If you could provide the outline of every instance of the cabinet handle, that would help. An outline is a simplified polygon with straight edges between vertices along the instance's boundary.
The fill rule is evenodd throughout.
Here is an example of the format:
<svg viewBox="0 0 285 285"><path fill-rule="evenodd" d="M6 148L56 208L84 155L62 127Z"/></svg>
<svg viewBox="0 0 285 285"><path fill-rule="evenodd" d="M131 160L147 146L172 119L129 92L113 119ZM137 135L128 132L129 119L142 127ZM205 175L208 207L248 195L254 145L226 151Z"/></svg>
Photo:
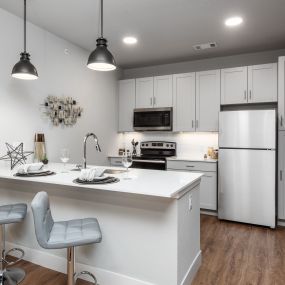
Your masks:
<svg viewBox="0 0 285 285"><path fill-rule="evenodd" d="M280 119L280 126L283 126L283 116L281 114Z"/></svg>
<svg viewBox="0 0 285 285"><path fill-rule="evenodd" d="M153 103L153 98L150 98L150 104L152 107Z"/></svg>
<svg viewBox="0 0 285 285"><path fill-rule="evenodd" d="M247 91L245 89L244 94L244 100L247 100Z"/></svg>
<svg viewBox="0 0 285 285"><path fill-rule="evenodd" d="M192 120L192 128L194 128L194 120Z"/></svg>
<svg viewBox="0 0 285 285"><path fill-rule="evenodd" d="M196 120L196 128L198 128L198 120Z"/></svg>
<svg viewBox="0 0 285 285"><path fill-rule="evenodd" d="M252 97L252 91L250 90L249 98L251 101Z"/></svg>
<svg viewBox="0 0 285 285"><path fill-rule="evenodd" d="M280 181L284 180L283 179L283 173L281 169L280 171Z"/></svg>
<svg viewBox="0 0 285 285"><path fill-rule="evenodd" d="M156 97L154 97L153 100L153 105L156 105Z"/></svg>
<svg viewBox="0 0 285 285"><path fill-rule="evenodd" d="M190 165L186 165L186 167L190 168L194 168L196 166Z"/></svg>

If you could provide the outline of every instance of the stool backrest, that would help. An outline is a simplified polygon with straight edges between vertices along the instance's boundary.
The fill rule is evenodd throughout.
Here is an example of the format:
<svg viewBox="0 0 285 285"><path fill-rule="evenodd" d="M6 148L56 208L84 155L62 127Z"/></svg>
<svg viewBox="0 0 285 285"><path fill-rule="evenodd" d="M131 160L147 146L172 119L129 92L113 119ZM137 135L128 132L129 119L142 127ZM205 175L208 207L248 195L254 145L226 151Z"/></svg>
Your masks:
<svg viewBox="0 0 285 285"><path fill-rule="evenodd" d="M33 200L31 204L32 211L33 211L35 230L37 239L40 246L44 248L48 248L48 242L50 235L50 233L53 227L54 223L51 212L48 194L45 192L40 192L38 193L37 193Z"/></svg>

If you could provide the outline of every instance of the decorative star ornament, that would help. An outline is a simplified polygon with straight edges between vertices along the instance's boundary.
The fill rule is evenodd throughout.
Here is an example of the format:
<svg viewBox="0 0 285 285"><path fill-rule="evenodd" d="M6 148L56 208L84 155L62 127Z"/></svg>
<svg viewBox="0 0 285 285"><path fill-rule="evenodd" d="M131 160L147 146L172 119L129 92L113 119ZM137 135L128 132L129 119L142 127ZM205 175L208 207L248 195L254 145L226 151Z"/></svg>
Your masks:
<svg viewBox="0 0 285 285"><path fill-rule="evenodd" d="M8 143L5 143L7 148L7 154L1 157L0 156L0 160L10 160L11 164L11 171L16 165L21 164L25 164L28 156L34 153L31 151L24 151L23 148L23 143L18 144L20 145L14 146Z"/></svg>

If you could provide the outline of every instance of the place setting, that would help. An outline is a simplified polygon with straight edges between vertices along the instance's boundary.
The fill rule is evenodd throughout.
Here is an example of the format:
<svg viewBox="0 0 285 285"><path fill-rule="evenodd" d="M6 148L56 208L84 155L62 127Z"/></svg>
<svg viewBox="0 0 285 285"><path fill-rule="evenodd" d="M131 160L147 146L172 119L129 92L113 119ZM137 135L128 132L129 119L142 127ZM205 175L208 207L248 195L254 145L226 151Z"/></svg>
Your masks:
<svg viewBox="0 0 285 285"><path fill-rule="evenodd" d="M56 174L55 172L50 170L46 168L42 162L40 162L38 163L24 164L19 166L17 169L17 171L14 175L14 176L21 177L35 177L48 176Z"/></svg>

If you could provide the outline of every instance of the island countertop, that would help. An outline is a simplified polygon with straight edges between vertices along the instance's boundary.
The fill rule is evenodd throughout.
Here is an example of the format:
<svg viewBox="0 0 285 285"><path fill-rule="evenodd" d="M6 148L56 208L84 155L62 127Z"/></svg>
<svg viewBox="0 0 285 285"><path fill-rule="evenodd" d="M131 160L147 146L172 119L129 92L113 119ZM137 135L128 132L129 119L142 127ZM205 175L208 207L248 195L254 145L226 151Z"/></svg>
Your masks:
<svg viewBox="0 0 285 285"><path fill-rule="evenodd" d="M69 171L66 173L62 173L62 164L58 163L51 163L45 168L56 173L55 175L38 177L23 177L15 176L16 170L11 171L6 162L6 165L0 163L0 179L7 179L19 181L27 181L37 183L44 183L58 185L95 190L118 192L167 198L179 198L190 185L198 183L203 175L202 173L193 173L169 171L138 169L131 168L128 175L132 179L124 179L127 175L126 173L114 174L109 175L120 179L118 183L90 185L73 183L74 179L78 178L80 172L71 170L75 166L70 164L66 166ZM123 168L97 166L110 169L121 169Z"/></svg>

